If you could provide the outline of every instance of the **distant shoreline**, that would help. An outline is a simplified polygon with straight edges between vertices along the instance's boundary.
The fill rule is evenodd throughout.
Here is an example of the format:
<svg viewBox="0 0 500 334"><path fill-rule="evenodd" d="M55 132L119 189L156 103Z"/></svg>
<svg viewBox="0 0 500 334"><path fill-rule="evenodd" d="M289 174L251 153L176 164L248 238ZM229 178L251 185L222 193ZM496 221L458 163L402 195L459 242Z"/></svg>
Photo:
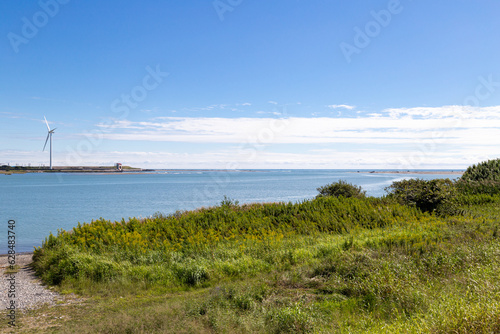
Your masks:
<svg viewBox="0 0 500 334"><path fill-rule="evenodd" d="M384 174L440 174L438 175L445 174L461 175L465 172L463 171L452 171L434 170L430 170L426 171L358 171L355 173L363 173Z"/></svg>
<svg viewBox="0 0 500 334"><path fill-rule="evenodd" d="M10 166L4 165L0 167L0 174L8 174L6 175L14 174L37 173L115 173L132 172L155 171L151 169L145 169L126 166L120 166L119 170L116 166L54 166L51 170L47 167L42 167Z"/></svg>
<svg viewBox="0 0 500 334"><path fill-rule="evenodd" d="M143 174L182 172L257 172L266 171L268 170L254 169L146 169L124 166L121 170L108 166L71 166L53 167L53 169L49 169L45 167L10 167L0 166L0 174L8 175L13 174L38 173L61 173L84 174L90 173L95 174L132 174L139 173ZM342 171L348 171L352 173L389 174L427 174L444 175L449 174L458 175L462 175L465 171L457 170L364 170L346 169Z"/></svg>

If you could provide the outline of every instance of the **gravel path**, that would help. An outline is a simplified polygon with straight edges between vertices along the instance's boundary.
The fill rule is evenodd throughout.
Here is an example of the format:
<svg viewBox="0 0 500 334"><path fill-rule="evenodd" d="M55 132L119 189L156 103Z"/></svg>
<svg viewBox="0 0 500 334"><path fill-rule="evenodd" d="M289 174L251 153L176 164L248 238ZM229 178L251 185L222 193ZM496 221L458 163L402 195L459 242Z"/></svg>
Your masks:
<svg viewBox="0 0 500 334"><path fill-rule="evenodd" d="M33 309L47 303L53 305L58 301L64 300L64 297L42 285L41 281L35 276L34 271L28 266L32 261L32 254L17 254L15 259L17 264L20 268L18 272L14 274L4 274L8 267L8 257L5 255L0 257L0 271L2 276L2 280L0 284L0 306L3 310L9 305L11 300L15 300L16 309ZM15 277L15 292L16 298L9 298L9 289L11 285L10 277Z"/></svg>

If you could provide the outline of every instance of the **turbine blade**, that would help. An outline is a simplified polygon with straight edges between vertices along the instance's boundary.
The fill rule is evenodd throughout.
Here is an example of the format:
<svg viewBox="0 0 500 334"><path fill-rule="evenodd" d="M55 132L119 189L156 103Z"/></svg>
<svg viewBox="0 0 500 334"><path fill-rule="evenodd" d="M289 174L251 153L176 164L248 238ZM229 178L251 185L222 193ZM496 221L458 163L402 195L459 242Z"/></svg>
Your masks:
<svg viewBox="0 0 500 334"><path fill-rule="evenodd" d="M49 131L52 133L54 133L54 131L58 128L55 128Z"/></svg>
<svg viewBox="0 0 500 334"><path fill-rule="evenodd" d="M46 146L49 139L50 134L50 132L47 136L44 146L43 150L41 151L44 151Z"/></svg>
<svg viewBox="0 0 500 334"><path fill-rule="evenodd" d="M51 130L47 121L44 115L44 119L47 126L49 132Z"/></svg>

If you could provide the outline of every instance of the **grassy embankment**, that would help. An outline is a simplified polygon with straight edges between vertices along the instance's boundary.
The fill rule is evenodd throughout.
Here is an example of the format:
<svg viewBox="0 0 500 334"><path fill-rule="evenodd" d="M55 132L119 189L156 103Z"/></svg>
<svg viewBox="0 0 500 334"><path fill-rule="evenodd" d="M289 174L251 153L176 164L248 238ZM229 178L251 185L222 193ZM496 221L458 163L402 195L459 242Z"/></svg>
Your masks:
<svg viewBox="0 0 500 334"><path fill-rule="evenodd" d="M46 283L54 285L62 292L75 292L87 297L83 305L61 306L27 312L19 321L20 331L70 333L180 333L187 332L264 333L350 332L355 333L500 333L500 245L499 240L500 198L498 194L463 194L453 202L461 208L446 216L424 213L417 208L398 204L395 199L324 197L296 204L283 203L239 205L226 200L217 207L140 220L113 222L98 220L48 238L34 254L35 268ZM29 325L37 317L37 325Z"/></svg>

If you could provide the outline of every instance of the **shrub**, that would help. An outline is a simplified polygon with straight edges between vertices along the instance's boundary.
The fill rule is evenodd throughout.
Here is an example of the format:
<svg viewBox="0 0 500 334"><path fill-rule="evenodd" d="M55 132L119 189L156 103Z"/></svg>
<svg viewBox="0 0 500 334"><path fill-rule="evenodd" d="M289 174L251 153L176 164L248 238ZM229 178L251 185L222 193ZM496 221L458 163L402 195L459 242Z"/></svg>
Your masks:
<svg viewBox="0 0 500 334"><path fill-rule="evenodd" d="M431 180L415 179L405 179L407 180L396 181L390 186L385 189L389 194L390 197L393 197L403 204L407 205L414 206L425 212L442 211L451 211L449 210L453 205L453 201L456 195L456 188L453 182L449 179L435 179Z"/></svg>
<svg viewBox="0 0 500 334"><path fill-rule="evenodd" d="M468 167L462 176L456 183L457 189L461 194L472 195L491 195L500 194L500 159L495 159L482 162Z"/></svg>
<svg viewBox="0 0 500 334"><path fill-rule="evenodd" d="M227 196L224 196L224 199L221 201L220 206L222 207L226 207L230 208L232 207L236 207L239 205L239 201L235 200L232 199Z"/></svg>
<svg viewBox="0 0 500 334"><path fill-rule="evenodd" d="M460 205L470 205L468 206L482 205L495 202L498 201L498 196L496 196L484 193L473 194L465 193L461 193L457 196L456 201L456 203Z"/></svg>
<svg viewBox="0 0 500 334"><path fill-rule="evenodd" d="M469 166L462 176L460 180L469 181L482 181L486 180L495 181L500 181L500 159L493 159L495 160L490 160L479 163L476 165Z"/></svg>
<svg viewBox="0 0 500 334"><path fill-rule="evenodd" d="M351 197L360 198L365 197L366 193L361 187L346 182L342 180L338 180L340 181L330 184L317 188L319 195L316 197L324 197L329 196L338 197L342 196L346 198Z"/></svg>
<svg viewBox="0 0 500 334"><path fill-rule="evenodd" d="M488 180L472 181L468 181L463 179L459 179L456 183L457 189L461 194L474 195L493 195L500 194L500 181Z"/></svg>

